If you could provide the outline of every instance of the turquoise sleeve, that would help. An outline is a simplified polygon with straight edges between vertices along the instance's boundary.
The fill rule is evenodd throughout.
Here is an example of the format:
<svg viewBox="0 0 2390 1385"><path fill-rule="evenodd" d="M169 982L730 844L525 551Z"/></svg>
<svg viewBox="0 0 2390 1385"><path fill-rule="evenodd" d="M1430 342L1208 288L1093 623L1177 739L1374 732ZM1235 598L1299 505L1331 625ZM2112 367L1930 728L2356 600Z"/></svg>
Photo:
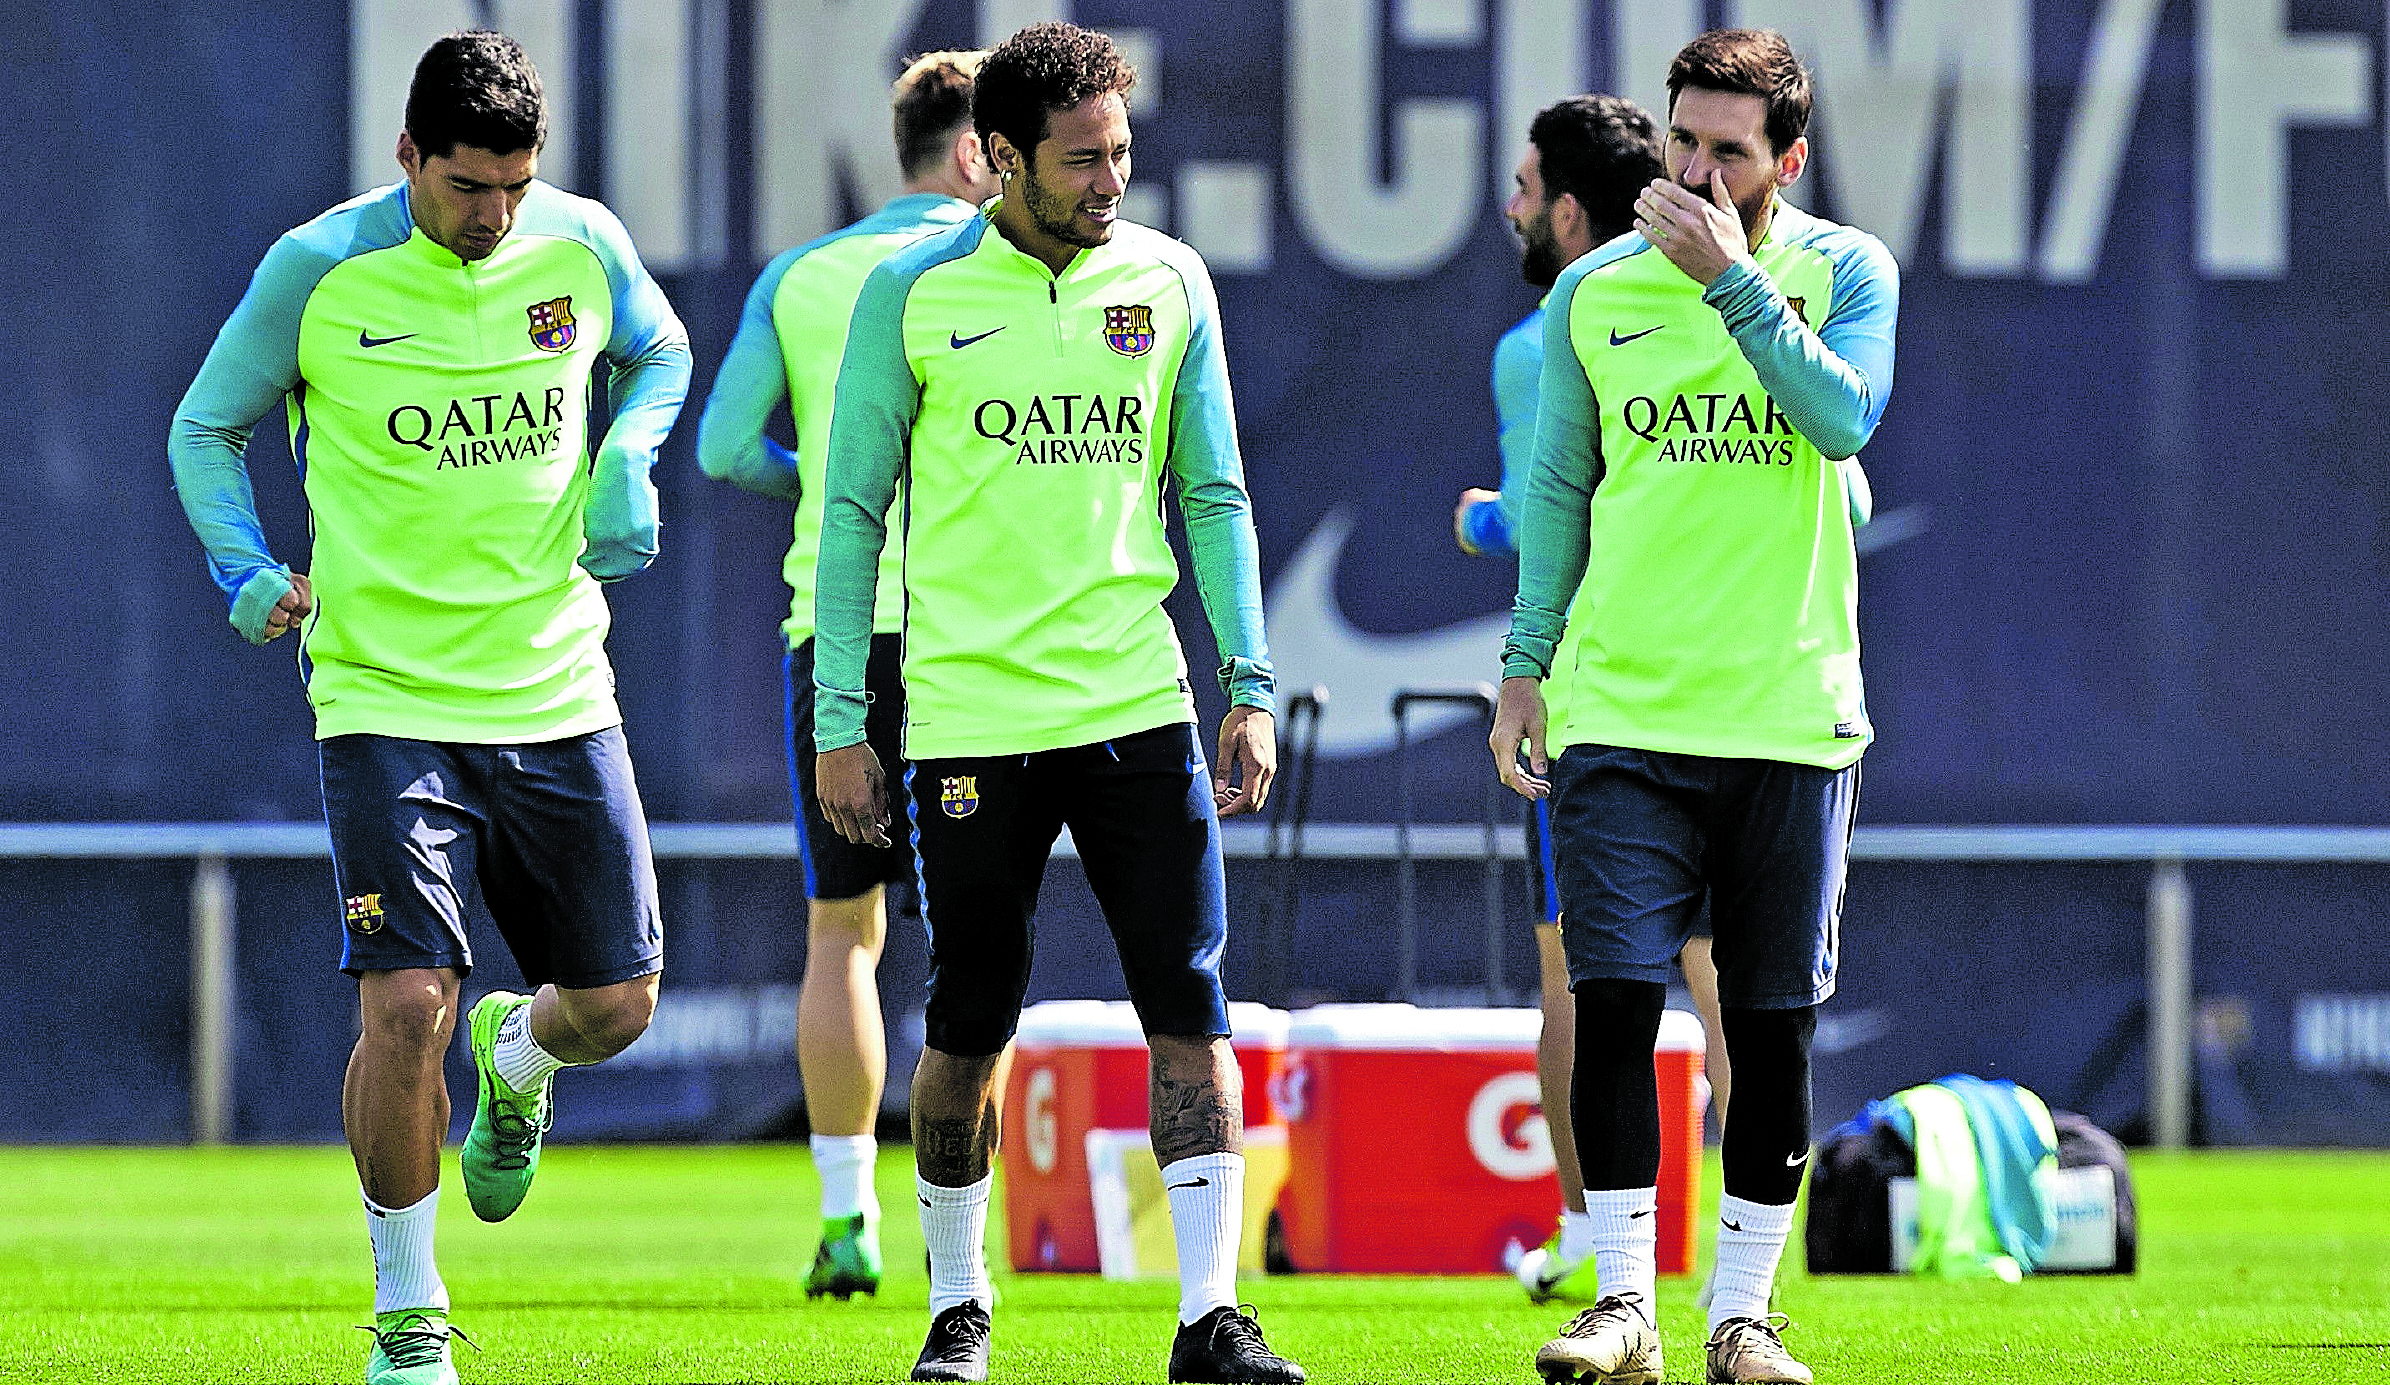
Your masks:
<svg viewBox="0 0 2390 1385"><path fill-rule="evenodd" d="M1552 294L1544 325L1544 348L1535 449L1529 471L1519 533L1520 575L1503 661L1503 676L1548 677L1565 626L1567 610L1581 584L1588 561L1591 499L1603 473L1597 401L1572 341L1569 307L1588 261L1581 261L1575 273L1564 273Z"/></svg>
<svg viewBox="0 0 2390 1385"><path fill-rule="evenodd" d="M210 574L231 605L231 624L252 643L264 643L266 617L291 585L289 570L270 555L262 530L243 454L257 423L299 385L297 354L300 319L309 295L337 260L286 234L271 248L254 273L249 289L223 326L171 422L167 450L176 489L187 518L206 551Z"/></svg>
<svg viewBox="0 0 2390 1385"><path fill-rule="evenodd" d="M1476 542L1483 553L1516 554L1521 509L1534 456L1543 355L1541 322L1532 314L1528 322L1515 327L1498 341L1493 360L1493 391L1498 423L1498 444L1502 466L1499 512Z"/></svg>
<svg viewBox="0 0 2390 1385"><path fill-rule="evenodd" d="M1840 462L1862 450L1882 415L1892 385L1898 293L1898 267L1879 241L1862 233L1847 231L1819 242L1833 262L1833 303L1826 321L1812 333L1764 273L1748 261L1732 266L1703 292L1768 391L1799 432L1829 458Z"/></svg>
<svg viewBox="0 0 2390 1385"><path fill-rule="evenodd" d="M660 551L657 494L650 475L657 453L677 417L688 392L693 366L687 334L655 280L648 274L620 221L602 208L592 208L589 241L605 265L613 297L613 331L604 352L613 369L607 384L613 419L596 452L584 518L585 549L579 564L602 581L619 580L644 569Z"/></svg>
<svg viewBox="0 0 2390 1385"><path fill-rule="evenodd" d="M1268 656L1256 539L1237 436L1232 392L1219 331L1217 300L1208 275L1198 263L1178 266L1190 302L1189 342L1173 387L1168 463L1177 485L1198 592L1223 661L1217 676L1232 705L1274 709L1274 673Z"/></svg>
<svg viewBox="0 0 2390 1385"><path fill-rule="evenodd" d="M920 402L920 389L904 347L903 318L914 277L893 261L885 261L868 276L854 308L835 391L824 483L824 518L816 571L814 659L816 749L824 753L864 741L867 703L866 680L879 560L887 539L885 518L893 502Z"/></svg>
<svg viewBox="0 0 2390 1385"><path fill-rule="evenodd" d="M794 254L772 260L755 282L744 302L739 326L716 374L701 416L696 448L703 474L760 495L794 502L802 496L796 454L766 435L767 424L788 399L788 379L773 311L774 300Z"/></svg>

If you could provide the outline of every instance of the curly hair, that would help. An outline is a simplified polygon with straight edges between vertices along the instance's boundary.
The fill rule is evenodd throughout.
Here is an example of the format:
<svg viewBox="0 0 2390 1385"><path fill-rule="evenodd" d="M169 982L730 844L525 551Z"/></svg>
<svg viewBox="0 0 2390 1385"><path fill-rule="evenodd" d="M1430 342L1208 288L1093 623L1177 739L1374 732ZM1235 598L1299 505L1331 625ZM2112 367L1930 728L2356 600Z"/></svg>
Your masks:
<svg viewBox="0 0 2390 1385"><path fill-rule="evenodd" d="M1780 154L1805 134L1813 106L1810 77L1783 34L1772 30L1718 29L1700 35L1682 48L1672 61L1667 79L1671 114L1682 91L1688 87L1761 97L1765 103L1765 131L1773 153Z"/></svg>
<svg viewBox="0 0 2390 1385"><path fill-rule="evenodd" d="M1136 74L1107 35L1059 21L1026 27L997 46L979 68L972 108L974 125L983 140L999 132L1028 158L1045 138L1051 112L1069 110L1090 97L1116 93L1125 98L1136 82Z"/></svg>
<svg viewBox="0 0 2390 1385"><path fill-rule="evenodd" d="M422 56L413 75L405 110L405 128L425 157L448 157L460 143L501 155L543 147L546 133L546 111L541 80L526 52L512 37L488 29L453 32L435 41Z"/></svg>
<svg viewBox="0 0 2390 1385"><path fill-rule="evenodd" d="M1547 201L1564 194L1574 195L1586 214L1596 245L1632 229L1634 200L1649 183L1662 176L1658 128L1652 117L1632 101L1603 93L1567 97L1539 111L1530 124L1529 139L1535 150Z"/></svg>

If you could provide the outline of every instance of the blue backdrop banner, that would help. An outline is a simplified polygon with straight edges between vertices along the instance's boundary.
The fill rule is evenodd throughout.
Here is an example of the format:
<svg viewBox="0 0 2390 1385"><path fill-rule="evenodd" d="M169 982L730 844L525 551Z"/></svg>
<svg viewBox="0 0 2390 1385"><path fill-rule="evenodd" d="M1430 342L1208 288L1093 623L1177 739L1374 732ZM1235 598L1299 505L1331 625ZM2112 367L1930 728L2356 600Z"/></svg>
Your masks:
<svg viewBox="0 0 2390 1385"><path fill-rule="evenodd" d="M2384 7L2355 0L2125 5L2069 0L1229 0L1197 7L1144 0L355 0L215 0L126 9L11 0L0 136L0 353L17 364L7 585L21 616L0 626L0 818L309 820L320 811L314 749L289 647L249 649L231 631L171 491L162 449L169 414L273 237L352 193L393 179L405 77L429 37L477 21L517 32L541 64L554 106L542 174L617 208L690 327L704 390L761 262L894 192L884 84L907 53L984 42L1056 13L1115 32L1141 67L1130 215L1190 240L1215 270L1261 539L1272 643L1287 686L1329 686L1316 812L1326 820L1385 821L1394 803L1387 698L1400 686L1492 679L1513 570L1454 547L1453 499L1498 477L1487 375L1494 340L1536 302L1499 211L1531 112L1564 92L1609 88L1658 107L1668 55L1713 21L1783 26L1819 74L1809 206L1882 236L1904 268L1897 387L1865 461L1879 502L1860 568L1872 749L1863 822L2369 823L2390 799L2385 448L2371 428L2390 363L2369 297L2385 210ZM1900 866L1854 878L1844 974L1820 1115L1956 1066L2021 1079L2116 1123L2139 1113L2139 892L2130 871ZM2200 878L2203 1113L2220 1139L2390 1141L2389 943L2377 871L2238 869ZM706 483L692 463L695 402L663 456L664 557L615 589L612 655L649 807L660 820L785 818L777 639L787 508ZM173 870L13 869L0 908L36 956L34 1000L0 1023L28 1039L91 1003L147 1015L120 1108L69 1115L50 1102L81 1061L59 1050L5 1078L16 1135L167 1138L179 1120L180 904ZM674 978L698 987L653 1060L624 1068L619 1131L735 1131L793 1095L793 1072L696 1096L682 1080L776 1045L802 950L801 904L773 871L696 865L674 873ZM246 874L250 1019L322 1011L305 1043L245 1030L244 1134L329 1134L347 988L329 969L330 887L296 864ZM1299 924L1307 986L1362 999L1380 990L1362 921L1385 916L1386 874L1327 872ZM1457 821L1476 811L1486 768L1478 730L1445 721L1421 751L1422 813ZM303 566L308 518L287 453L269 424L250 458L276 551ZM1455 877L1447 943L1474 958L1468 882ZM1173 600L1196 667L1212 655L1185 591Z"/></svg>

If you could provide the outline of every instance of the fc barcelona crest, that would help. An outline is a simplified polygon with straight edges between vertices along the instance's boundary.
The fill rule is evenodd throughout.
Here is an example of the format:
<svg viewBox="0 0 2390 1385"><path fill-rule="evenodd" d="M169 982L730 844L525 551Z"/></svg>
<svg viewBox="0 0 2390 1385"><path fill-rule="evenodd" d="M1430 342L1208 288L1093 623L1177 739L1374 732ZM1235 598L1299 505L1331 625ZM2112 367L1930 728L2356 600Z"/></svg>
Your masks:
<svg viewBox="0 0 2390 1385"><path fill-rule="evenodd" d="M345 897L345 922L351 930L361 935L371 935L383 927L385 915L378 892Z"/></svg>
<svg viewBox="0 0 2390 1385"><path fill-rule="evenodd" d="M575 339L575 320L571 311L570 295L553 300L532 305L527 308L530 340L535 347L544 352L561 353L569 349Z"/></svg>
<svg viewBox="0 0 2390 1385"><path fill-rule="evenodd" d="M958 819L967 817L976 811L980 801L976 786L976 776L943 777L941 785L941 807L947 816Z"/></svg>
<svg viewBox="0 0 2390 1385"><path fill-rule="evenodd" d="M1105 339L1108 346L1117 353L1132 358L1146 355L1153 347L1156 337L1152 321L1152 309L1147 304L1105 307Z"/></svg>

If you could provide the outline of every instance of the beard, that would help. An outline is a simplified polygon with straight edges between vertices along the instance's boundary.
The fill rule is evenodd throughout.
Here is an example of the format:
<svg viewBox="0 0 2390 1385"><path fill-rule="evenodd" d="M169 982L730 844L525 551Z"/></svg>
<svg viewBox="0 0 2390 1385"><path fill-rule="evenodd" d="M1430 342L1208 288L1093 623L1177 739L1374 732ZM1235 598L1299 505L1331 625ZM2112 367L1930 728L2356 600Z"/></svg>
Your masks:
<svg viewBox="0 0 2390 1385"><path fill-rule="evenodd" d="M1037 230L1066 244L1086 248L1100 246L1110 239L1112 227L1108 222L1092 233L1080 227L1077 220L1080 200L1077 196L1048 188L1039 181L1032 170L1025 170L1021 176L1021 195L1030 219Z"/></svg>
<svg viewBox="0 0 2390 1385"><path fill-rule="evenodd" d="M1759 225L1767 210L1776 191L1775 185L1770 182L1764 184L1747 199L1730 197L1746 235L1752 233ZM1678 180L1678 184L1704 201L1709 203L1714 197L1708 184L1694 185Z"/></svg>
<svg viewBox="0 0 2390 1385"><path fill-rule="evenodd" d="M1521 255L1521 274L1527 282L1540 288L1549 288L1554 284L1563 268L1562 252L1551 229L1549 209L1517 227L1522 244Z"/></svg>

